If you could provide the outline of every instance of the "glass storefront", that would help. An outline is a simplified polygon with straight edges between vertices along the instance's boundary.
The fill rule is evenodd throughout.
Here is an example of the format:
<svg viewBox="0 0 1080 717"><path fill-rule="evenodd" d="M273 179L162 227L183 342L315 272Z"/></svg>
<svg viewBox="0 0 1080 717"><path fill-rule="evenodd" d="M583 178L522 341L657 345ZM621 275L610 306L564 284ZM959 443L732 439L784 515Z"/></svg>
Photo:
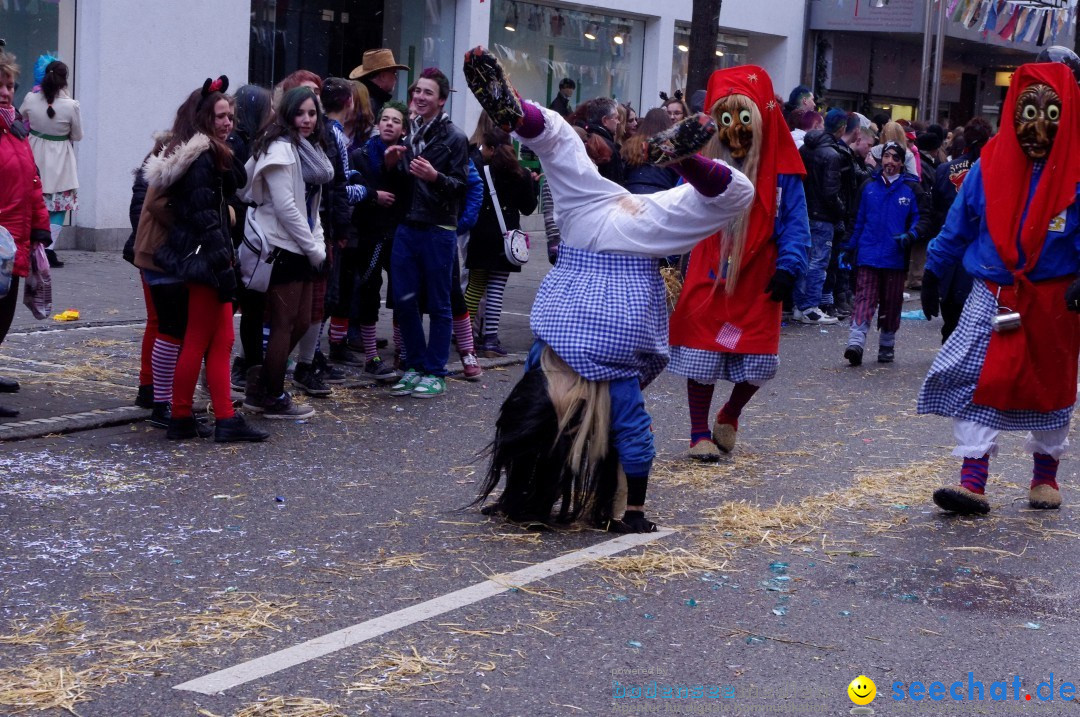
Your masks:
<svg viewBox="0 0 1080 717"><path fill-rule="evenodd" d="M601 95L640 106L645 21L544 4L506 0L495 0L492 4L489 46L508 70L521 96L548 104L558 92L559 82L564 78L573 79L577 85L572 105Z"/></svg>
<svg viewBox="0 0 1080 717"><path fill-rule="evenodd" d="M21 71L14 103L18 108L24 97L33 87L34 65L40 55L46 53L57 54L59 50L60 0L0 0L0 38L5 38L7 51L15 55ZM70 64L72 58L63 58Z"/></svg>
<svg viewBox="0 0 1080 717"><path fill-rule="evenodd" d="M390 0L386 5L383 47L391 48L398 62L409 67L409 71L401 76L397 88L397 94L404 99L407 88L423 69L429 67L439 67L451 80L451 86L460 89L464 82L454 77L453 68L460 65L461 59L455 57L454 47L455 35L455 0ZM443 111L450 112L453 92Z"/></svg>
<svg viewBox="0 0 1080 717"><path fill-rule="evenodd" d="M685 91L688 72L689 49L690 43L690 25L681 23L676 23L671 84L671 91L680 90ZM743 35L737 35L719 32L717 36L716 53L717 69L725 69L747 63L747 50L749 38Z"/></svg>
<svg viewBox="0 0 1080 717"><path fill-rule="evenodd" d="M408 86L419 71L428 66L440 67L449 76L454 65L455 0L252 0L249 82L271 86L293 71L303 68L325 77L334 76L347 77L351 70L361 64L364 50L385 47L392 49L396 60L412 69L400 77L396 91L399 100L405 98Z"/></svg>
<svg viewBox="0 0 1080 717"><path fill-rule="evenodd" d="M249 82L270 87L295 70L303 68L314 72L322 77L333 76L347 77L350 71L361 62L364 49L382 46L382 1L360 0L251 0Z"/></svg>

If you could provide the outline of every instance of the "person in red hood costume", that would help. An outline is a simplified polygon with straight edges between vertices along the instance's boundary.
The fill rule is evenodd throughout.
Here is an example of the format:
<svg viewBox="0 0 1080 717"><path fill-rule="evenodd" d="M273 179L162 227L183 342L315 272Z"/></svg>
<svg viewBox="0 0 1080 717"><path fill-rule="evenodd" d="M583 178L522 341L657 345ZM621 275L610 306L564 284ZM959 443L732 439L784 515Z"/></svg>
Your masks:
<svg viewBox="0 0 1080 717"><path fill-rule="evenodd" d="M958 445L953 454L964 459L959 485L940 488L933 495L934 502L946 511L970 514L990 511L985 491L989 459L996 454L999 431L1029 430L1026 446L1035 459L1028 504L1035 509L1058 509L1062 500L1056 480L1059 460L1068 443L1067 436L1076 395L1080 336L1080 249L1080 204L1076 202L1080 171L1080 91L1069 67L1060 63L1022 65L1014 74L1006 99L1001 130L986 146L964 182L939 235L930 243L922 294L924 311L929 318L938 314L938 279L959 260L975 280L958 325L933 363L919 396L918 411L951 417Z"/></svg>
<svg viewBox="0 0 1080 717"><path fill-rule="evenodd" d="M705 106L716 122L719 130L705 153L739 168L753 183L756 191L753 204L726 229L703 240L691 252L686 278L670 323L671 359L668 370L686 377L691 423L691 459L713 462L733 449L741 410L764 382L774 377L779 365L778 353L782 300L807 266L810 237L803 183L804 166L775 97L770 78L763 68L748 65L717 71L710 77ZM719 412L710 435L708 417L715 384L720 379L735 383L730 398Z"/></svg>

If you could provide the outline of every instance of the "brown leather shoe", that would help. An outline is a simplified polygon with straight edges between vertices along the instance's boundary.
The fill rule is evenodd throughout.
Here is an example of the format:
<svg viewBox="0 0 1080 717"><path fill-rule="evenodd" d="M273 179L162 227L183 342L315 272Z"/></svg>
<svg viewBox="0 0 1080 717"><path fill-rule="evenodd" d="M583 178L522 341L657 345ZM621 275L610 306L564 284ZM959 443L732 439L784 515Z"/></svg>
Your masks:
<svg viewBox="0 0 1080 717"><path fill-rule="evenodd" d="M1062 500L1060 491L1047 484L1039 484L1029 490L1029 507L1036 509L1057 509L1061 506Z"/></svg>
<svg viewBox="0 0 1080 717"><path fill-rule="evenodd" d="M938 488L933 495L933 502L944 510L965 515L980 514L990 513L990 504L987 498L983 495L975 493L961 485Z"/></svg>

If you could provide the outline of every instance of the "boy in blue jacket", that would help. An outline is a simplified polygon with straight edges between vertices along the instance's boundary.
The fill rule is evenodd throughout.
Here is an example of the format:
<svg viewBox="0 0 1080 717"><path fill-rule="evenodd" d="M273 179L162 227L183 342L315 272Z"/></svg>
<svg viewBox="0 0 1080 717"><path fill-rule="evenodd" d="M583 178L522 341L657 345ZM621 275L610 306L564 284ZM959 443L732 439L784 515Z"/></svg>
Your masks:
<svg viewBox="0 0 1080 717"><path fill-rule="evenodd" d="M882 171L864 184L854 231L848 249L857 266L855 299L849 339L844 355L852 367L861 365L867 334L880 303L878 363L891 363L895 356L895 336L900 324L906 273L906 252L916 235L921 195L916 178L903 175L907 149L896 143L889 141L882 150Z"/></svg>

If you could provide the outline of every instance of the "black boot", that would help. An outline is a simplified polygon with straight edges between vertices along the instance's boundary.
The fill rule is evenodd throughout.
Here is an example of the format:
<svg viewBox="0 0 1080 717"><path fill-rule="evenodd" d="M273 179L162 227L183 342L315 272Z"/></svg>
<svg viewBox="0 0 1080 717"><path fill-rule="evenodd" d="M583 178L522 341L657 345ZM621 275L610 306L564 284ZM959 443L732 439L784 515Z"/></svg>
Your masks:
<svg viewBox="0 0 1080 717"><path fill-rule="evenodd" d="M155 408L153 385L142 385L140 384L135 402L135 406L142 408L151 409Z"/></svg>
<svg viewBox="0 0 1080 717"><path fill-rule="evenodd" d="M244 409L255 412L261 412L264 410L262 405L265 392L261 385L261 365L254 365L247 368L245 380L245 398L242 405Z"/></svg>
<svg viewBox="0 0 1080 717"><path fill-rule="evenodd" d="M13 409L0 406L0 418L10 418L17 417L20 412L18 409Z"/></svg>
<svg viewBox="0 0 1080 717"><path fill-rule="evenodd" d="M0 377L0 393L17 393L20 389L20 385L17 380Z"/></svg>
<svg viewBox="0 0 1080 717"><path fill-rule="evenodd" d="M269 433L250 426L240 414L235 414L233 417L216 421L214 437L215 442L259 442L269 438Z"/></svg>
<svg viewBox="0 0 1080 717"><path fill-rule="evenodd" d="M169 402L155 402L153 405L153 410L147 422L151 426L156 428L165 429L169 428L171 417L171 408Z"/></svg>
<svg viewBox="0 0 1080 717"><path fill-rule="evenodd" d="M214 434L214 429L204 422L200 423L193 415L192 417L180 418L172 417L169 422L166 434L166 438L172 440L184 440L198 437L202 439Z"/></svg>
<svg viewBox="0 0 1080 717"><path fill-rule="evenodd" d="M245 392L246 382L246 377L247 369L246 360L241 357L237 356L233 358L230 375L231 381L231 388L235 391Z"/></svg>
<svg viewBox="0 0 1080 717"><path fill-rule="evenodd" d="M50 268L60 268L64 266L64 262L59 259L59 258L53 249L48 249L48 247L45 251L48 261Z"/></svg>

